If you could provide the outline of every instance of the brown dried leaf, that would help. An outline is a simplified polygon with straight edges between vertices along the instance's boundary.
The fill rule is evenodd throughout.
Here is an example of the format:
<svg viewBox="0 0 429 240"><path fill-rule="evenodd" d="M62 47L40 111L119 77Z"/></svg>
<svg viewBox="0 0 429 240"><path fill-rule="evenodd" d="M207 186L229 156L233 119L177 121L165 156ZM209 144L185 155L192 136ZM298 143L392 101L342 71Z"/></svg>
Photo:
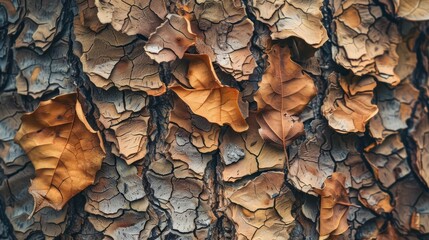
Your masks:
<svg viewBox="0 0 429 240"><path fill-rule="evenodd" d="M280 111L283 116L285 112L290 115L299 115L304 109L310 101L316 94L317 90L311 77L304 73L302 67L292 60L290 51L288 47L282 47L279 45L273 45L268 54L268 61L269 65L262 77L262 80L259 84L259 89L255 96L259 109L265 108L266 105L270 105L275 110Z"/></svg>
<svg viewBox="0 0 429 240"><path fill-rule="evenodd" d="M322 14L321 9L323 5L323 0L311 1L278 0L272 1L252 0L251 4L253 12L258 20L268 25L272 33L271 34L272 39L284 39L290 37L297 37L302 39L314 47L321 47L328 39L327 32L322 23Z"/></svg>
<svg viewBox="0 0 429 240"><path fill-rule="evenodd" d="M177 58L181 59L186 51L191 45L195 44L195 39L196 35L191 32L189 21L185 18L181 16L173 14L169 14L166 19L150 36L147 43L144 47L147 55L152 59L159 63L164 62L169 62L174 60Z"/></svg>
<svg viewBox="0 0 429 240"><path fill-rule="evenodd" d="M263 76L262 80L259 84L260 87L255 96L259 108L258 121L261 127L260 132L263 139L271 141L281 146L286 146L295 138L303 133L303 125L296 116L302 112L309 102L316 94L316 88L311 78L303 72L300 66L291 60L291 55L288 47L282 47L274 44L268 54L269 66Z"/></svg>
<svg viewBox="0 0 429 240"><path fill-rule="evenodd" d="M29 190L33 196L35 201L33 213L45 207L51 207L57 210L61 209L67 202L72 197L93 183L96 172L100 169L102 161L105 155L103 144L100 134L93 130L85 118L81 104L78 100L77 94L67 94L56 97L50 100L41 102L39 107L32 113L22 116L22 124L15 137L15 141L17 141L26 152L35 167L36 173L36 177L33 181Z"/></svg>
<svg viewBox="0 0 429 240"><path fill-rule="evenodd" d="M321 109L324 115L328 120L330 126L340 133L357 132L365 132L366 123L378 112L377 106L372 104L373 90L376 86L375 80L371 77L364 77L346 76L348 77L341 76L337 79L336 74L331 74L329 77L330 84L328 88L327 96Z"/></svg>
<svg viewBox="0 0 429 240"><path fill-rule="evenodd" d="M347 218L347 214L349 207L351 204L344 185L346 178L340 173L333 173L331 177L325 180L324 186L322 190L320 190L321 200L320 220L319 225L320 229L319 231L320 235L319 239L327 239L331 237L340 235L347 231L348 227Z"/></svg>
<svg viewBox="0 0 429 240"><path fill-rule="evenodd" d="M119 31L128 35L135 35L140 34L148 38L153 31L154 33L156 27L162 23L167 14L166 4L164 0L147 0L143 1L131 0L130 1L114 0L107 1L101 0L94 0L98 10L97 16L102 24L110 23L116 31Z"/></svg>
<svg viewBox="0 0 429 240"><path fill-rule="evenodd" d="M190 61L187 76L192 89L181 86L174 86L170 88L191 108L192 112L205 118L209 121L220 125L227 124L231 126L235 131L240 132L245 131L248 127L248 126L238 106L239 91L234 88L222 85L215 73L209 57L203 54L200 55L186 54L184 58Z"/></svg>

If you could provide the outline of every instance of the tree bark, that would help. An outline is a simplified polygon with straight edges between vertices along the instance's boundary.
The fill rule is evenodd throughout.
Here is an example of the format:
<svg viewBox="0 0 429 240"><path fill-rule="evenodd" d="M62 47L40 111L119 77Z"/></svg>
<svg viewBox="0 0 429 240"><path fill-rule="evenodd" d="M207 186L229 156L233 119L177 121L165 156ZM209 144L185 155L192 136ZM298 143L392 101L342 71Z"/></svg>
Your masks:
<svg viewBox="0 0 429 240"><path fill-rule="evenodd" d="M182 1L165 0L165 14L158 13L154 3L146 8L118 1L110 5L101 1L88 0L66 1L25 0L7 1L0 2L0 239L318 239L427 239L429 232L429 174L428 57L428 22L407 19L391 9L394 1L314 1L315 10L307 6L293 7L288 24L297 16L303 22L295 33L285 37L273 37L281 32L265 22L261 16L292 1L279 1L280 6L257 9L258 1L223 1L224 10L215 9L218 3L190 5L192 10L181 7ZM32 215L34 201L29 192L30 182L35 176L34 166L26 154L14 140L24 114L35 110L41 101L76 91L82 98L85 115L91 126L102 133L106 156L93 184L72 198L62 210L44 208ZM189 53L210 52L215 72L223 87L228 86L240 91L239 106L250 128L244 132L237 132L230 126L217 124L193 112L189 103L180 99L172 89L187 78L181 70L185 61L173 54L175 61L156 63L146 53L155 33L167 22L167 13L187 16L197 39L195 45L185 49ZM261 116L269 110L261 109L260 99L269 95L261 88L268 70L275 65L270 48L274 45L287 50L290 55L281 55L280 66L284 66L283 76L290 77L292 64L316 86L310 102L304 100L306 94L288 98L286 104L304 104L301 111L291 114L280 111L281 116L290 115L303 125L303 135L289 137L286 147L284 135L280 145L264 138ZM228 38L235 38L243 47L230 53L222 52ZM333 192L329 192L331 175L339 172L345 181L337 181ZM303 37L306 25L318 29L309 38ZM201 21L204 10L210 11L213 22ZM174 34L172 29L160 37L167 39ZM334 203L331 207L323 200L332 196ZM291 91L302 86L288 85L284 91ZM230 63L224 64L221 57L229 58ZM350 27L361 32L355 36ZM229 16L215 15L218 10ZM218 32L209 32L215 25ZM244 39L249 30L248 44ZM245 68L253 65L249 74ZM300 79L298 85L304 85L304 79Z"/></svg>

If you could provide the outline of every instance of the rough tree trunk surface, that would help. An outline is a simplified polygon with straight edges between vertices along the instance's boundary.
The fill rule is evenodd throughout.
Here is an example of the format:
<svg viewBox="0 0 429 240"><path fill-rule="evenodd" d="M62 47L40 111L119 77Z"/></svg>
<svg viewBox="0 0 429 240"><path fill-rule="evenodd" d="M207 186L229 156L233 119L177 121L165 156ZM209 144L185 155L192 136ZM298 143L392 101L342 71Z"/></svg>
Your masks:
<svg viewBox="0 0 429 240"><path fill-rule="evenodd" d="M109 0L0 0L0 239L328 239L429 239L429 123L428 110L429 0L271 0Z"/></svg>

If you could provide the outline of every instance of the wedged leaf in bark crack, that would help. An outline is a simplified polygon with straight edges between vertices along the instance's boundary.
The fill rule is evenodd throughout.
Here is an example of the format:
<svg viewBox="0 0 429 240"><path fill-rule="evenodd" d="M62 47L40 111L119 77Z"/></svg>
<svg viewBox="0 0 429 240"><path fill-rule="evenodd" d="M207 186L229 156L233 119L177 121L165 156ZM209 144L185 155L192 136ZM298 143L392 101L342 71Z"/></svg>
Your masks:
<svg viewBox="0 0 429 240"><path fill-rule="evenodd" d="M159 68L158 64L147 56L143 49L145 43L135 37L129 36L116 31L110 26L94 31L92 22L85 22L85 16L90 12L85 4L80 4L79 7L81 17L75 17L74 22L74 31L76 38L74 52L80 58L84 71L95 85L106 90L115 85L119 90L123 90L127 89L135 91L145 91L147 94L156 96L164 93L166 89L159 76Z"/></svg>
<svg viewBox="0 0 429 240"><path fill-rule="evenodd" d="M192 30L197 36L196 47L199 53L208 55L210 59L219 65L222 70L230 74L238 81L247 80L254 70L256 66L256 62L250 50L251 40L254 28L251 20L247 17L244 4L240 1L234 0L192 0L182 7L189 16L191 23Z"/></svg>
<svg viewBox="0 0 429 240"><path fill-rule="evenodd" d="M195 44L195 34L193 34L190 28L190 24L188 20L181 16L173 14L169 14L166 18L167 18L150 36L144 48L148 56L152 59L159 63L164 62L169 62L174 60L177 58L181 59L186 51L191 45Z"/></svg>
<svg viewBox="0 0 429 240"><path fill-rule="evenodd" d="M228 86L222 85L215 72L214 71L213 66L208 56L203 54L199 55L190 54L186 54L184 58L189 61L189 66L187 74L189 85L193 88L186 88L180 85L170 87L190 108L192 112L207 119L210 122L221 125L226 124L230 125L235 131L240 132L245 131L248 127L248 126L239 108L238 102L239 100L239 91L236 89Z"/></svg>
<svg viewBox="0 0 429 240"><path fill-rule="evenodd" d="M104 130L106 140L113 143L112 147L112 151L115 155L124 159L129 164L141 159L146 155L147 147L147 128L149 115L146 109L147 101L147 95L142 92L133 92L128 90L120 91L113 87L106 91L102 89L94 89L92 94L93 100L98 110L97 117L100 123L100 128Z"/></svg>
<svg viewBox="0 0 429 240"><path fill-rule="evenodd" d="M88 186L93 183L96 172L100 169L102 161L105 155L105 151L101 137L97 131L93 130L85 118L81 104L78 99L78 94L73 93L59 96L47 101L42 101L37 109L33 112L22 116L22 124L15 137L15 141L22 147L33 164L36 172L36 176L32 181L29 191L34 196L34 213L45 207L51 207L59 211L66 204L68 200Z"/></svg>
<svg viewBox="0 0 429 240"><path fill-rule="evenodd" d="M399 77L395 74L394 69L398 63L398 56L396 52L397 45L401 40L396 23L392 22L386 17L383 14L381 7L369 0L360 1L356 0L350 0L343 2L339 0L332 0L334 11L332 25L335 35L332 47L332 51L335 61L347 69L352 70L355 75L360 76L368 74L372 75L380 81L388 83L392 85L397 85L400 81Z"/></svg>
<svg viewBox="0 0 429 240"><path fill-rule="evenodd" d="M371 77L341 76L336 76L334 73L329 76L329 84L327 96L321 109L324 115L328 120L330 126L340 133L358 132L365 132L366 123L379 111L376 105L372 104L373 91L376 86L375 80Z"/></svg>
<svg viewBox="0 0 429 240"><path fill-rule="evenodd" d="M263 141L258 132L258 126L256 121L255 114L250 114L248 124L249 122L249 129L242 133L238 134L231 129L226 130L225 134L223 135L220 147L220 155L225 166L223 167L222 176L223 180L233 182L242 178L243 177L265 170L280 170L284 168L285 164L285 157L283 149L277 147Z"/></svg>
<svg viewBox="0 0 429 240"><path fill-rule="evenodd" d="M272 39L284 39L290 37L297 37L302 39L309 44L316 48L322 46L328 39L327 32L322 23L322 14L321 9L323 5L323 0L311 1L279 0L272 1L256 0L252 0L250 4L253 12L258 20L268 25L271 32Z"/></svg>
<svg viewBox="0 0 429 240"><path fill-rule="evenodd" d="M292 230L295 225L295 220L291 213L292 209L292 205L295 199L291 191L287 188L283 188L284 180L284 172L268 171L244 183L235 183L225 188L225 198L228 200L226 212L226 216L234 222L238 239L288 239Z"/></svg>
<svg viewBox="0 0 429 240"><path fill-rule="evenodd" d="M415 151L412 156L412 163L416 173L423 183L427 186L429 186L429 160L428 162L429 154L429 116L427 108L419 105L416 112L416 123L411 130L411 136L415 143L416 144Z"/></svg>
<svg viewBox="0 0 429 240"><path fill-rule="evenodd" d="M34 214L32 214L34 202L32 196L29 194L28 189L30 185L30 178L34 178L35 173L33 168L31 165L27 165L18 171L14 175L3 181L0 185L0 197L6 204L5 212L12 224L15 236L19 239L25 239L34 231L42 231L46 239L52 239L64 233L66 228L67 214L67 206L58 211L49 208L45 208ZM30 161L27 158L26 161Z"/></svg>
<svg viewBox="0 0 429 240"><path fill-rule="evenodd" d="M262 138L284 147L288 145L295 138L303 133L303 125L299 120L297 116L302 112L308 103L316 94L316 88L310 76L303 72L301 66L292 61L290 51L288 47L283 47L274 44L268 53L268 59L269 65L259 84L259 88L255 96L259 108L258 122L261 127L260 132Z"/></svg>
<svg viewBox="0 0 429 240"><path fill-rule="evenodd" d="M329 239L327 238L340 235L347 231L348 227L347 218L347 213L349 208L351 204L346 190L344 185L345 183L345 177L340 173L333 173L332 176L325 181L323 189L320 190L321 200L320 220L319 225L319 231L320 235L319 239Z"/></svg>
<svg viewBox="0 0 429 240"><path fill-rule="evenodd" d="M119 31L128 35L135 35L140 34L147 37L162 23L167 14L166 4L164 0L146 0L142 1L130 0L125 1L119 0L103 1L105 0L94 0L98 10L97 16L102 24L110 23L116 31Z"/></svg>
<svg viewBox="0 0 429 240"><path fill-rule="evenodd" d="M369 164L373 171L375 177L384 187L388 188L393 184L399 179L409 174L411 170L406 159L407 159L407 155L406 150L402 142L399 134L394 134L389 136L379 145L375 147L368 152L365 152L364 154Z"/></svg>

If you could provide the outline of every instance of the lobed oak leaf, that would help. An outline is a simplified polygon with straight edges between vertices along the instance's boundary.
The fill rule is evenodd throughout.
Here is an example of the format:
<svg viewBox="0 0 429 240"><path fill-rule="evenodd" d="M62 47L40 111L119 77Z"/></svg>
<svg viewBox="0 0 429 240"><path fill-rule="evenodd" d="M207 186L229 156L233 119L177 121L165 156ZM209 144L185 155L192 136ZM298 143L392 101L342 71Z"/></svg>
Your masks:
<svg viewBox="0 0 429 240"><path fill-rule="evenodd" d="M346 177L341 173L334 172L331 177L325 180L323 190L317 190L321 197L320 223L319 228L320 240L327 239L331 236L337 236L342 234L347 231L348 227L347 219L347 215L349 208L352 204L350 202L345 186Z"/></svg>
<svg viewBox="0 0 429 240"><path fill-rule="evenodd" d="M185 54L183 58L189 60L189 65L187 75L191 88L186 88L182 86L174 86L170 88L191 108L192 112L207 119L210 122L220 125L227 124L231 126L235 131L240 132L247 130L248 126L240 110L238 102L239 96L239 91L234 88L222 85L215 73L211 61L207 55L203 54Z"/></svg>
<svg viewBox="0 0 429 240"><path fill-rule="evenodd" d="M283 146L287 145L295 138L303 133L303 125L296 116L302 112L309 102L316 94L316 88L312 80L307 74L303 73L302 67L292 61L290 51L288 47L282 47L274 44L268 54L268 58L269 66L262 77L262 81L259 84L260 87L255 96L259 108L258 121L261 127L260 133L263 138Z"/></svg>
<svg viewBox="0 0 429 240"><path fill-rule="evenodd" d="M102 160L105 156L105 152L101 135L91 127L85 118L81 103L79 102L77 93L73 93L59 96L47 101L42 101L37 109L33 112L22 116L22 124L15 137L15 141L24 149L35 168L36 176L32 181L29 190L34 199L34 204L33 213L45 207L51 207L59 211L67 202L71 198L93 183L95 178L96 173L101 167Z"/></svg>
<svg viewBox="0 0 429 240"><path fill-rule="evenodd" d="M152 59L159 63L164 62L169 62L174 60L177 58L181 59L186 51L190 46L195 44L195 40L196 36L191 30L189 21L185 18L181 16L173 14L169 14L166 19L150 36L147 43L144 47L147 55Z"/></svg>

